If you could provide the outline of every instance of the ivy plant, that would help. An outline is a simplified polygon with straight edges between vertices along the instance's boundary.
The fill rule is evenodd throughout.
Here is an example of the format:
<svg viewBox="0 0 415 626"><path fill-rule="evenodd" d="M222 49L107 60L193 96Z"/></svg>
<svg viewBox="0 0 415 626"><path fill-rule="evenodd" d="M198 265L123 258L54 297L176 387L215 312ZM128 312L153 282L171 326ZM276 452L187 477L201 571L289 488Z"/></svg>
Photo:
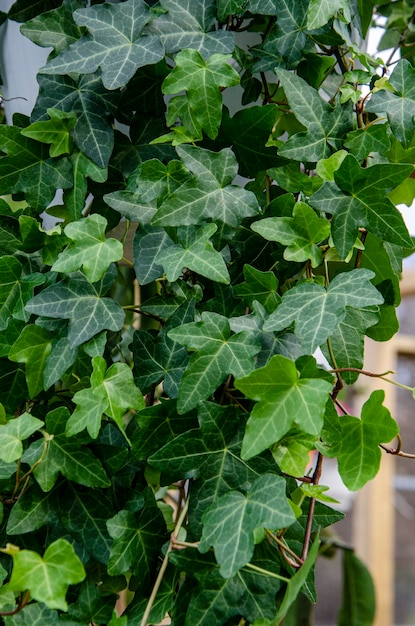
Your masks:
<svg viewBox="0 0 415 626"><path fill-rule="evenodd" d="M415 107L413 39L415 16L412 1L299 0L132 0L109 2L80 0L16 1L2 19L19 21L22 35L51 52L38 74L39 93L30 118L16 113L12 125L0 125L0 514L0 620L5 626L68 625L146 626L167 619L176 626L293 625L298 594L315 603L314 571L323 529L341 519L325 486L319 484L324 458L337 458L341 479L350 490L358 490L378 473L383 446L399 435L399 427L384 404L381 390L367 396L361 415L348 415L341 397L363 375L364 336L387 342L398 329L399 279L403 261L414 245L397 205L414 200ZM367 570L351 552L345 554L345 591L338 624L370 626L374 613L373 587ZM373 19L380 20L385 31L379 48L394 48L388 60L369 55L357 42L365 39ZM51 203L61 189L61 204Z"/></svg>

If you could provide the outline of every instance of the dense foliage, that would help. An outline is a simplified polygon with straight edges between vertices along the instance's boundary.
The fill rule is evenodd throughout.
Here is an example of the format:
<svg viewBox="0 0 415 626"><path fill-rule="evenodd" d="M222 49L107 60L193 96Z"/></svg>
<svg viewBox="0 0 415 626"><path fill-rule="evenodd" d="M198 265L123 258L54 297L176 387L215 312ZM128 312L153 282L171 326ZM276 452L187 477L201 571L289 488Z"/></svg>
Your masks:
<svg viewBox="0 0 415 626"><path fill-rule="evenodd" d="M279 625L301 591L315 601L313 576L320 530L341 518L319 481L324 457L337 457L342 482L351 490L358 490L379 471L381 447L398 435L398 425L384 406L382 390L367 397L360 416L348 415L338 396L343 387L353 385L363 365L363 336L386 342L396 332L401 264L413 244L396 204L413 202L415 141L414 1L316 0L134 0L106 3L79 0L18 0L3 18L21 22L21 33L40 46L52 48L47 62L38 75L39 95L30 119L16 114L13 126L0 126L0 397L1 575L0 610L5 626L83 625L142 626L162 620L167 612L175 626ZM374 606L351 593L340 609L339 624L371 624ZM362 44L374 15L384 26L381 48L394 48L388 63L368 55ZM371 585L363 566L348 552L345 559L349 585ZM327 365L318 365L313 355L320 347ZM50 206L57 190L63 190L61 204ZM315 466L308 470L312 450Z"/></svg>

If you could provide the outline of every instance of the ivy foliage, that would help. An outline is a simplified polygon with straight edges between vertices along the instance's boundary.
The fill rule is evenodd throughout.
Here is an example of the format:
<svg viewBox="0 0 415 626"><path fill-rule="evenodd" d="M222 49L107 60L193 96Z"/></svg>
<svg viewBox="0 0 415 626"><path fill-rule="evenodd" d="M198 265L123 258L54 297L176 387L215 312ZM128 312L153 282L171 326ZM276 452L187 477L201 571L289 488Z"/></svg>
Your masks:
<svg viewBox="0 0 415 626"><path fill-rule="evenodd" d="M349 0L134 0L110 2L18 0L2 18L18 21L23 35L51 52L38 74L39 94L30 119L16 114L12 125L0 125L0 516L1 520L0 613L4 626L69 625L143 626L160 622L168 614L174 626L280 625L300 593L315 602L314 571L321 529L341 519L319 479L324 457L336 458L344 485L356 491L378 473L382 445L400 432L379 390L367 398L360 416L346 415L337 397L342 387L355 382L363 363L364 336L386 342L398 328L399 274L414 245L396 204L414 200L415 108L412 1L363 3ZM374 612L373 588L368 572L353 554L345 553L345 593L338 624L371 625ZM356 33L364 40L372 20L380 18L385 29L380 48L395 47L388 62L369 55L356 45ZM57 190L62 190L62 205L50 206ZM328 360L316 362L319 347ZM312 450L318 467L308 467ZM362 604L359 588L367 590Z"/></svg>

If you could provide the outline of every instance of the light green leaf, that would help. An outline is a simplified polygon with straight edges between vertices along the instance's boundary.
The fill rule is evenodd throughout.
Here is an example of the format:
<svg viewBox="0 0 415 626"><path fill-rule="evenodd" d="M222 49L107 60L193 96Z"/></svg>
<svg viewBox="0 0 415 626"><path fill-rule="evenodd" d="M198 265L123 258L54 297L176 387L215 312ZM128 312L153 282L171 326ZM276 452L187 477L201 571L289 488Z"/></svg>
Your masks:
<svg viewBox="0 0 415 626"><path fill-rule="evenodd" d="M57 157L71 152L73 142L71 132L75 125L76 117L73 112L67 113L57 109L48 109L47 112L51 120L35 122L21 131L22 135L43 143L51 144L49 151L50 157Z"/></svg>
<svg viewBox="0 0 415 626"><path fill-rule="evenodd" d="M396 422L391 416L389 410L382 404L385 394L383 390L378 390L373 392L362 408L361 418L345 415L339 417L333 408L327 415L322 437L325 450L331 456L337 456L340 476L347 488L353 491L360 489L378 473L381 457L380 443L389 443L399 432L399 428Z"/></svg>
<svg viewBox="0 0 415 626"><path fill-rule="evenodd" d="M297 202L294 207L292 219L288 217L274 218L268 218L255 222L251 226L252 230L256 231L267 240L277 241L287 246L284 252L284 258L288 261L302 262L310 259L312 267L318 267L322 260L322 253L318 245L328 237L330 233L330 224L326 219L318 218L314 211L306 204L302 202Z"/></svg>
<svg viewBox="0 0 415 626"><path fill-rule="evenodd" d="M406 149L408 148L414 135L415 99L415 70L408 59L400 59L396 65L389 79L389 82L396 92L394 93L388 89L382 89L373 94L365 106L365 110L379 114L386 113L393 133Z"/></svg>
<svg viewBox="0 0 415 626"><path fill-rule="evenodd" d="M351 107L338 104L333 108L319 95L318 91L311 87L305 80L294 74L282 69L278 69L278 76L284 89L289 104L299 122L307 128L306 132L298 133L289 138L279 150L279 154L284 157L300 161L309 161L314 162L330 156L331 148L338 150L342 148L344 135L353 128Z"/></svg>
<svg viewBox="0 0 415 626"><path fill-rule="evenodd" d="M314 207L325 213L333 214L332 229L333 240L340 257L344 259L352 248L360 227L364 227L381 239L405 247L410 247L412 243L402 217L398 210L387 197L386 193L397 186L411 174L414 166L407 164L379 164L363 169L353 155L347 155L339 167L334 173L334 182L325 182L321 188L310 198L309 203Z"/></svg>
<svg viewBox="0 0 415 626"><path fill-rule="evenodd" d="M45 424L40 420L27 413L24 413L19 416L10 420L4 424L0 424L0 436L1 440L0 453L0 458L8 464L20 458L23 452L23 446L22 441L28 438Z"/></svg>
<svg viewBox="0 0 415 626"><path fill-rule="evenodd" d="M9 354L9 359L12 361L25 364L25 370L27 385L31 399L35 397L45 388L43 374L46 361L52 347L52 341L50 333L36 325L31 324L24 327L20 335L11 348Z"/></svg>
<svg viewBox="0 0 415 626"><path fill-rule="evenodd" d="M167 334L170 338L184 345L189 349L197 351L191 357L189 365L180 381L178 403L178 412L183 413L195 407L200 401L209 397L213 392L225 379L227 375L231 374L237 377L243 376L253 369L254 365L253 358L261 349L257 340L248 332L243 332L232 335L227 318L212 312L203 312L201 322L189 323L173 329Z"/></svg>
<svg viewBox="0 0 415 626"><path fill-rule="evenodd" d="M160 251L155 259L156 263L163 266L167 279L171 282L177 280L185 268L189 269L214 281L228 284L230 280L229 274L225 262L221 253L216 251L209 240L217 230L216 224L207 224L199 227L187 226L179 227L177 231L178 244L169 245L164 249Z"/></svg>
<svg viewBox="0 0 415 626"><path fill-rule="evenodd" d="M185 49L178 53L175 59L176 65L163 82L162 89L164 94L173 94L185 91L189 105L191 117L196 128L203 129L212 140L217 136L222 116L222 101L221 88L229 87L238 84L240 79L238 72L228 63L230 56L219 54L211 55L206 62L197 50ZM184 118L182 122L186 125Z"/></svg>
<svg viewBox="0 0 415 626"><path fill-rule="evenodd" d="M68 339L71 346L75 347L87 341L100 332L105 329L116 331L121 329L124 319L124 312L118 303L111 299L100 296L102 286L99 282L92 286L82 275L79 274L49 287L34 297L26 306L26 310L30 313L58 319L69 319L69 328Z"/></svg>
<svg viewBox="0 0 415 626"><path fill-rule="evenodd" d="M161 0L160 5L166 12L160 15L148 25L146 31L160 34L160 39L165 48L167 53L172 53L189 48L198 50L204 58L216 53L227 54L232 53L234 46L233 34L223 29L215 29L216 17L216 0L177 0Z"/></svg>
<svg viewBox="0 0 415 626"><path fill-rule="evenodd" d="M146 590L150 582L150 573L156 565L160 550L166 538L166 529L162 514L157 506L151 488L146 488L145 493L145 503L140 513L135 514L123 509L107 522L108 532L114 540L110 553L108 564L108 573L113 576L129 571L136 575L139 588Z"/></svg>
<svg viewBox="0 0 415 626"><path fill-rule="evenodd" d="M332 388L332 383L326 379L315 377L301 377L294 362L281 355L274 355L266 366L255 370L248 375L235 381L235 386L247 396L257 402L247 423L242 449L242 458L248 459L278 442L295 426L308 434L318 436L323 425L323 417L326 403Z"/></svg>
<svg viewBox="0 0 415 626"><path fill-rule="evenodd" d="M105 237L105 230L108 222L104 217L98 214L92 214L78 221L68 224L64 230L66 236L72 241L59 256L51 269L58 272L73 272L82 267L88 280L93 283L101 279L111 263L120 260L123 255L123 246L121 242L114 239Z"/></svg>
<svg viewBox="0 0 415 626"><path fill-rule="evenodd" d="M65 597L69 585L81 582L85 577L85 570L73 547L64 539L58 539L49 546L42 557L38 554L30 550L19 550L13 554L13 569L9 587L15 591L29 591L34 599L44 603L49 608L54 608L66 611L68 606Z"/></svg>
<svg viewBox="0 0 415 626"><path fill-rule="evenodd" d="M91 376L91 388L80 390L73 396L73 400L77 406L67 423L66 434L69 438L86 428L92 439L96 439L99 433L102 415L105 414L113 419L121 430L125 432L125 425L122 419L127 410L132 409L138 410L144 408L145 403L140 391L134 383L132 371L126 363L113 363L108 369L104 358L96 355L92 361L94 370Z"/></svg>
<svg viewBox="0 0 415 626"><path fill-rule="evenodd" d="M230 578L250 560L254 551L254 530L258 528L280 529L288 526L295 521L295 517L285 495L286 483L281 477L270 474L263 474L254 483L245 495L237 491L232 491L223 496L215 503L210 506L203 516L203 533L198 548L200 552L205 553L213 545L216 558L220 566L220 573L225 578Z"/></svg>
<svg viewBox="0 0 415 626"><path fill-rule="evenodd" d="M180 146L176 150L187 168L195 175L195 180L184 184L162 203L152 221L152 225L173 226L184 226L198 224L202 221L210 218L216 222L222 222L234 227L238 226L244 217L255 215L259 210L258 204L254 194L236 185L230 184L237 174L238 166L235 156L229 148L225 148L218 153L192 146Z"/></svg>
<svg viewBox="0 0 415 626"><path fill-rule="evenodd" d="M10 318L13 317L16 319L27 322L29 318L29 314L25 312L25 304L33 295L34 287L42 284L46 278L40 274L31 274L27 276L22 276L22 266L17 258L10 256L2 256L0 259L0 330L7 328Z"/></svg>
<svg viewBox="0 0 415 626"><path fill-rule="evenodd" d="M75 221L81 219L88 191L88 179L101 183L105 181L108 175L107 168L100 167L86 156L83 152L73 151L70 157L73 173L73 188L65 192L64 197L65 206L69 213L71 220ZM79 117L77 116L77 123L79 123Z"/></svg>
<svg viewBox="0 0 415 626"><path fill-rule="evenodd" d="M84 74L91 74L101 67L103 85L110 90L125 86L139 67L159 62L164 57L164 50L158 37L153 35L141 35L142 30L151 17L149 7L141 0L128 0L122 4L114 5L109 3L76 10L72 16L78 26L84 26L90 31L79 40L64 50L56 57L49 61L41 72L48 74L69 74L73 72Z"/></svg>
<svg viewBox="0 0 415 626"><path fill-rule="evenodd" d="M344 318L346 314L346 307L361 309L384 302L383 297L370 281L374 277L374 273L365 269L356 269L349 272L338 274L332 281L326 289L320 285L306 281L298 284L283 295L282 303L264 324L264 331L282 330L294 323L295 333L300 339L304 348L311 354L332 335L336 327Z"/></svg>
<svg viewBox="0 0 415 626"><path fill-rule="evenodd" d="M281 471L292 476L303 476L310 461L310 452L316 448L316 437L308 435L304 433L292 430L287 433L276 445L272 446L271 451L273 456Z"/></svg>
<svg viewBox="0 0 415 626"><path fill-rule="evenodd" d="M313 30L318 29L327 24L331 18L335 16L337 12L341 9L348 12L350 17L349 8L349 0L311 0L308 10L307 23L307 30Z"/></svg>
<svg viewBox="0 0 415 626"><path fill-rule="evenodd" d="M373 580L369 571L360 559L351 550L343 550L343 587L342 604L337 621L338 626L370 626L374 623L376 608L376 598Z"/></svg>

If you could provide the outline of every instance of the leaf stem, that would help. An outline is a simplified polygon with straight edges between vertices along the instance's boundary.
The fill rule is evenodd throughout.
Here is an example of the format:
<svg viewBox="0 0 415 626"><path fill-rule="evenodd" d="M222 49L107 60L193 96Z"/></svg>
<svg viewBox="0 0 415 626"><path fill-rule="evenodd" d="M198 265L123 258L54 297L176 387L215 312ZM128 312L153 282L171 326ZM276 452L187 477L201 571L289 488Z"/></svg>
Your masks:
<svg viewBox="0 0 415 626"><path fill-rule="evenodd" d="M246 567L266 576L273 578L275 578L284 582L290 582L290 579L270 571L262 568L251 563L247 563L244 567Z"/></svg>

